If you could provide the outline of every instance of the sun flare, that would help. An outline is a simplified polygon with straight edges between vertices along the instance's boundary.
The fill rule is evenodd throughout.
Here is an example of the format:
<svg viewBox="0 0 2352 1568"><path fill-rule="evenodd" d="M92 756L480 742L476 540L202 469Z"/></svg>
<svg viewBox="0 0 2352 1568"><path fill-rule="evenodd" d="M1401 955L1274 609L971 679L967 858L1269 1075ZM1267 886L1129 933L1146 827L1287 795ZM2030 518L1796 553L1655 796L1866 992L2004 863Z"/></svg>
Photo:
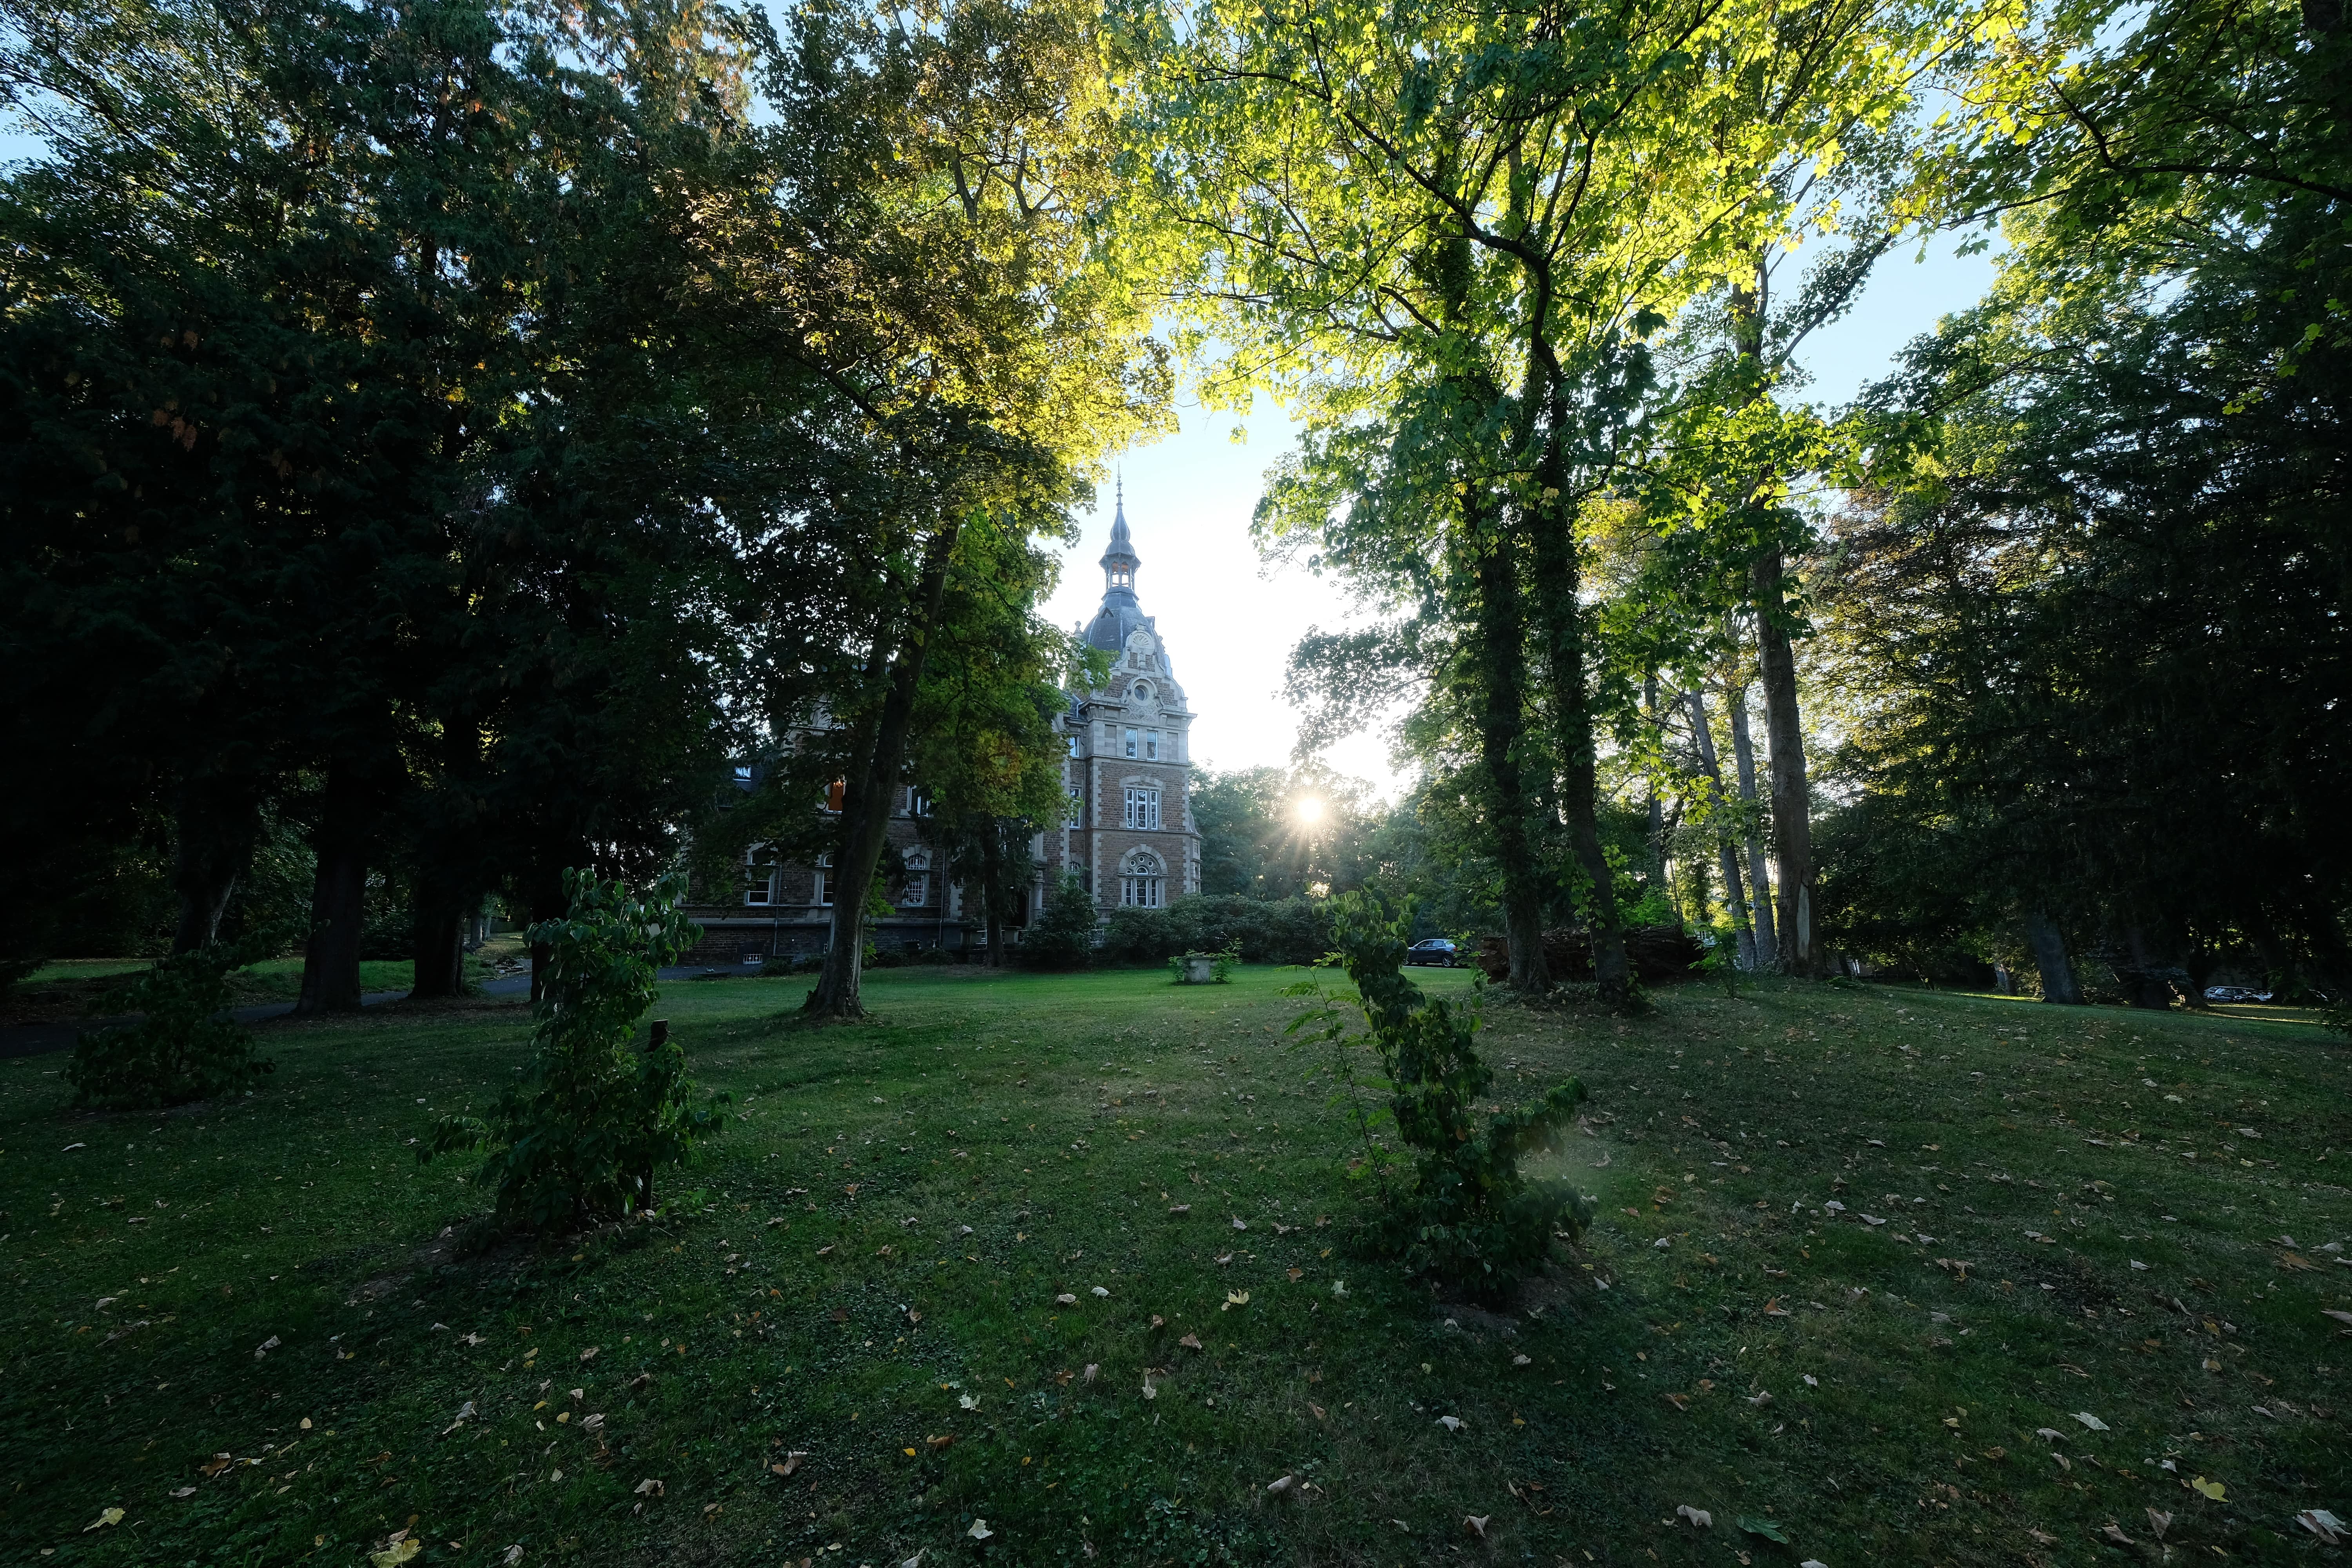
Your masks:
<svg viewBox="0 0 2352 1568"><path fill-rule="evenodd" d="M1325 811L1325 804L1318 798L1307 797L1298 801L1296 807L1297 815L1302 822L1311 825L1320 820Z"/></svg>

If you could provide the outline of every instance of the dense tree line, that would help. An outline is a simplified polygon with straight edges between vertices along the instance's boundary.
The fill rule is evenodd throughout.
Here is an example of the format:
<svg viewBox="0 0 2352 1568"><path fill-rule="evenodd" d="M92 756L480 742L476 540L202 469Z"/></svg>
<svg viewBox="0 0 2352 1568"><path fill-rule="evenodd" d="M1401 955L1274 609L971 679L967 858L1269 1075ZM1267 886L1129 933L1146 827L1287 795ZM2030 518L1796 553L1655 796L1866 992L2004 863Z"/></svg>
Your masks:
<svg viewBox="0 0 2352 1568"><path fill-rule="evenodd" d="M115 0L97 7L16 4L0 77L45 151L1 180L0 390L9 412L1 590L11 684L0 720L17 754L45 759L5 785L6 954L21 963L53 947L80 890L128 861L168 856L175 949L213 941L266 848L293 834L309 857L304 1007L353 1006L370 884L403 889L420 994L456 988L460 921L491 892L533 918L561 914L567 868L642 876L673 861L745 752L774 753L767 777L805 818L831 779L847 784L836 851L855 930L892 794L919 762L911 737L926 709L961 716L962 752L1013 756L940 782L971 813L1018 813L1065 644L1028 613L1051 574L1038 545L1062 532L1095 458L1159 416L1167 379L1128 297L1088 264L1109 155L1099 28L1072 5L796 6L782 22L693 0L619 13L441 0ZM856 944L819 991L825 1011L855 1011Z"/></svg>
<svg viewBox="0 0 2352 1568"><path fill-rule="evenodd" d="M176 948L281 922L307 942L306 1006L352 1005L371 912L396 884L421 992L456 985L458 922L491 891L534 917L559 913L567 867L643 875L694 846L715 872L750 847L834 861L838 928L860 929L897 789L924 781L939 844L1002 940L1029 882L1025 826L1056 813L1055 691L1095 673L1033 614L1094 463L1163 423L1178 356L1212 402L1276 393L1301 420L1256 515L1262 548L1340 579L1374 614L1362 630L1310 635L1292 660L1304 752L1383 710L1419 778L1393 811L1310 769L1208 778L1195 795L1208 896L1280 903L1383 883L1420 891L1432 930L1501 929L1517 986L1548 986L1545 928L1584 926L1604 994L1633 999L1622 932L1661 915L1717 928L1748 965L1815 975L1849 958L1925 970L1998 961L2063 1000L2105 984L2152 1004L2234 964L2338 996L2352 978L2347 932L2344 449L2352 61L2336 5L2032 5L2022 0L1639 0L1603 14L1534 0L1480 9L1347 0L1174 8L982 0L891 11L814 0L769 15L681 0L617 14L442 0L13 0L0 79L47 151L0 179L0 393L8 407L0 630L10 668L0 868L5 955L37 957L75 921L169 926ZM1918 342L1853 407L1808 401L1802 353L1898 248L1955 230L2001 247L1992 295ZM856 1013L860 942L835 942L810 1006Z"/></svg>
<svg viewBox="0 0 2352 1568"><path fill-rule="evenodd" d="M1447 865L1484 871L1518 986L1548 984L1539 927L1567 912L1590 930L1604 992L1628 990L1619 936L1636 900L1719 929L1746 963L1816 975L1842 962L2003 961L2064 1001L2082 994L2069 954L2094 948L2135 1000L2196 993L2224 954L2340 993L2347 974L2343 855L2346 522L2342 448L2347 58L2337 6L2034 7L1993 4L1633 5L1601 16L1528 0L1476 12L1294 0L1275 7L1202 7L1160 40L1167 68L1134 152L1221 393L1276 392L1301 413L1301 448L1273 473L1257 520L1265 549L1340 577L1377 616L1368 630L1309 636L1292 664L1309 746L1385 709L1424 779L1400 833L1448 838ZM1994 296L1904 353L1895 374L1850 409L1808 404L1800 352L1902 244L1969 228L2003 246Z"/></svg>

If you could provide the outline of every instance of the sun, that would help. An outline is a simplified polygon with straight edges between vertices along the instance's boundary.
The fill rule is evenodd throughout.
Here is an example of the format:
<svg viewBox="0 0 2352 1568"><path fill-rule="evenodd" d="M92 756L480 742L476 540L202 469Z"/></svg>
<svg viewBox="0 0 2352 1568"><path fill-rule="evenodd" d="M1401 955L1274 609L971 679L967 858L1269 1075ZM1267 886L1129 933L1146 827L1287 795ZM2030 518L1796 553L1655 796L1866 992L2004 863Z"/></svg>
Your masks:
<svg viewBox="0 0 2352 1568"><path fill-rule="evenodd" d="M1325 805L1319 798L1305 797L1297 802L1296 813L1302 822L1310 826L1319 821L1324 815Z"/></svg>

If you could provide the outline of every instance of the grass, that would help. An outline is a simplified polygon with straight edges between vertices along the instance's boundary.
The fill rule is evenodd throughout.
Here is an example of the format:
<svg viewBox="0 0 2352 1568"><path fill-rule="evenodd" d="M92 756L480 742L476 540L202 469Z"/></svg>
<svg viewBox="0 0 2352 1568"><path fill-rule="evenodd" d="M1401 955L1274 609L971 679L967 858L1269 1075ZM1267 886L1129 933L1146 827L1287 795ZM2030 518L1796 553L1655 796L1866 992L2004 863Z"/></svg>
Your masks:
<svg viewBox="0 0 2352 1568"><path fill-rule="evenodd" d="M113 1015L125 1010L130 986L152 965L145 959L60 960L41 967L0 1000L0 1023L50 1022ZM299 996L303 960L296 955L265 960L229 977L233 1001L238 1005L295 1000ZM362 992L405 991L413 983L413 962L370 960L359 964ZM476 957L468 954L466 972L471 983L489 978L489 970Z"/></svg>
<svg viewBox="0 0 2352 1568"><path fill-rule="evenodd" d="M1586 1127L1553 1158L1600 1202L1587 1247L1507 1314L1450 1307L1368 1254L1371 1192L1341 1173L1350 1150L1319 1058L1286 1040L1286 973L1244 969L1230 987L1172 988L1157 971L1042 978L907 970L869 978L878 1025L811 1031L790 1021L803 984L740 979L674 985L660 1010L738 1117L658 1219L542 1250L460 1245L484 1198L457 1163L418 1168L410 1145L436 1114L487 1100L527 1037L519 1005L403 1005L259 1031L278 1071L252 1099L149 1118L70 1113L55 1057L0 1064L0 1258L9 1262L0 1552L26 1563L358 1563L409 1528L428 1562L739 1563L2080 1563L2104 1552L2277 1562L2318 1552L2296 1511L2352 1512L2340 1388L2352 1347L2323 1310L2352 1306L2347 1255L2347 1051L2305 1026L1800 985L1672 992L1638 1022L1495 1006L1486 1047L1509 1094L1577 1072L1593 1091ZM2146 1510L2174 1515L2158 1548Z"/></svg>

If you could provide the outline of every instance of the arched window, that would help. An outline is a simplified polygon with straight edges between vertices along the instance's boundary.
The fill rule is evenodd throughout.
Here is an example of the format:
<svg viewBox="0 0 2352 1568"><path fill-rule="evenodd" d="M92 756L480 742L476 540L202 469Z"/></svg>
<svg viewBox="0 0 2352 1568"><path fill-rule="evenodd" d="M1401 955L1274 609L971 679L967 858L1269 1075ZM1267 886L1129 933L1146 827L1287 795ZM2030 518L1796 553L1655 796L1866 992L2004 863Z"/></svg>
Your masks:
<svg viewBox="0 0 2352 1568"><path fill-rule="evenodd" d="M1137 849L1121 861L1120 902L1123 906L1153 909L1164 907L1164 867L1159 858L1148 850Z"/></svg>

